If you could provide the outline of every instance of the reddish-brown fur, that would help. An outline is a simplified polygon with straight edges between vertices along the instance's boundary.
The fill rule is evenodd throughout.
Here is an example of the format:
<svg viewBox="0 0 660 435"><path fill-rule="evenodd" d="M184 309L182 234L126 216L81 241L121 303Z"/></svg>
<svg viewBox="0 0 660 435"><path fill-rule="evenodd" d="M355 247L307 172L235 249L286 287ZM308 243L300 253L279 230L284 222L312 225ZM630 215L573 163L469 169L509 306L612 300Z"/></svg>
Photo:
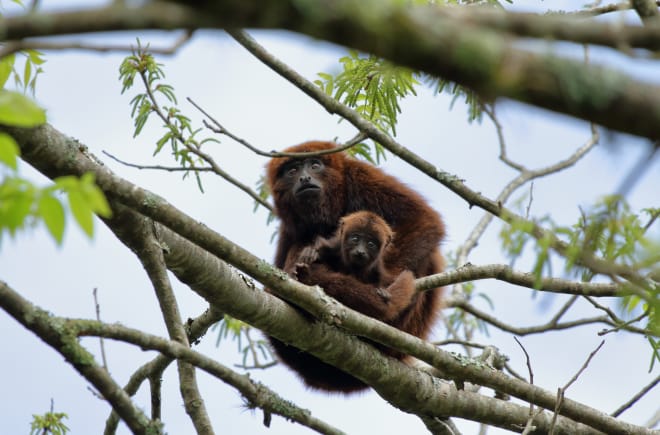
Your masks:
<svg viewBox="0 0 660 435"><path fill-rule="evenodd" d="M284 270L294 275L301 282L311 284L310 277L322 274L327 278L333 272L354 276L363 283L373 285L373 292L361 295L356 302L361 312L384 321L389 321L408 306L415 292L413 273L407 269L395 274L385 267L384 260L388 250L393 248L392 241L394 234L389 226L380 216L368 211L357 211L341 218L339 228L330 240L319 236L313 246L304 249L294 264L285 264Z"/></svg>
<svg viewBox="0 0 660 435"><path fill-rule="evenodd" d="M386 270L397 275L406 270L420 277L440 272L444 264L438 246L444 235L444 226L439 216L419 194L372 165L353 159L342 153L332 153L311 159L273 158L267 166L267 181L274 199L276 212L281 221L274 264L282 269L295 263L304 249L314 245L317 237L330 238L337 229L341 217L360 210L370 211L382 217L394 233L392 245L384 254L383 264ZM325 292L349 307L388 323L413 335L424 338L428 335L439 308L442 289L433 289L413 296L410 302L393 313L388 312L387 306L374 297L378 288L374 284L361 282L357 277L334 271L328 266L319 265L311 268L304 282L321 286ZM270 337L271 343L281 360L297 372L309 386L327 391L346 392L358 391L367 387L364 383L308 354ZM306 152L333 149L334 143L313 141L288 148L286 152ZM292 163L300 167L289 168Z"/></svg>

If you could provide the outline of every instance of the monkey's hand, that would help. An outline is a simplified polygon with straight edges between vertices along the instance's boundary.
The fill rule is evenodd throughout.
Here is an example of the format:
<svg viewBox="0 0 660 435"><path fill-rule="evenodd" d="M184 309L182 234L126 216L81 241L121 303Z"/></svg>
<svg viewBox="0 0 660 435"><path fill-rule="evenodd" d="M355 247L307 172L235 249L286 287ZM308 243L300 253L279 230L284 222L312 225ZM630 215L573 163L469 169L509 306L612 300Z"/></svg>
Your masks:
<svg viewBox="0 0 660 435"><path fill-rule="evenodd" d="M299 254L298 259L298 264L306 264L308 265L313 263L319 259L319 254L318 249L316 244L304 247Z"/></svg>
<svg viewBox="0 0 660 435"><path fill-rule="evenodd" d="M385 303L389 302L392 296L388 289L382 288L377 288L376 290L376 294L382 298L382 299Z"/></svg>
<svg viewBox="0 0 660 435"><path fill-rule="evenodd" d="M309 265L310 264L304 263L299 262L295 264L293 272L293 276L299 281L303 280L309 277L310 272Z"/></svg>

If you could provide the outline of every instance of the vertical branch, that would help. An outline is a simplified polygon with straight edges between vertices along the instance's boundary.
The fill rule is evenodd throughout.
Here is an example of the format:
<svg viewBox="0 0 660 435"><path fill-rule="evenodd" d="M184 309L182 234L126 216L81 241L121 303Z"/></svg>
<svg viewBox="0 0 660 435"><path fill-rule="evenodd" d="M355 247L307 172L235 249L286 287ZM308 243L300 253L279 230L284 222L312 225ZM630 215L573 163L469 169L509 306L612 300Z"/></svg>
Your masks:
<svg viewBox="0 0 660 435"><path fill-rule="evenodd" d="M100 344L100 348L102 359L102 364L104 369L109 372L109 367L108 367L103 338L99 337ZM97 292L96 286L93 290L93 295L95 306L96 317L97 321L101 322L100 313L100 305L98 301Z"/></svg>
<svg viewBox="0 0 660 435"><path fill-rule="evenodd" d="M88 381L118 413L133 433L139 434L152 433L161 433L159 424L148 419L143 412L134 405L130 398L110 376L107 371L96 363L92 354L83 346L68 327L63 327L63 319L54 320L51 314L33 305L14 290L5 282L0 281L0 307L27 329L31 331L64 357L66 361Z"/></svg>
<svg viewBox="0 0 660 435"><path fill-rule="evenodd" d="M142 263L153 286L161 309L170 338L184 345L189 346L188 338L181 317L168 275L162 249L157 237L155 225L150 221L143 221L143 229L136 254ZM205 406L197 385L195 367L189 363L177 360L180 389L186 410L198 434L210 435L214 434ZM160 375L157 379L149 377L152 388L152 414L160 408L160 380Z"/></svg>
<svg viewBox="0 0 660 435"><path fill-rule="evenodd" d="M161 354L137 369L124 387L124 391L131 396L135 395L144 381L148 379L161 378L164 371L174 359L162 354ZM223 314L211 307L192 321L187 322L189 342L195 343L200 337L204 335L209 328L223 318ZM114 409L106 421L104 432L105 435L110 435L115 434L119 421L119 417Z"/></svg>

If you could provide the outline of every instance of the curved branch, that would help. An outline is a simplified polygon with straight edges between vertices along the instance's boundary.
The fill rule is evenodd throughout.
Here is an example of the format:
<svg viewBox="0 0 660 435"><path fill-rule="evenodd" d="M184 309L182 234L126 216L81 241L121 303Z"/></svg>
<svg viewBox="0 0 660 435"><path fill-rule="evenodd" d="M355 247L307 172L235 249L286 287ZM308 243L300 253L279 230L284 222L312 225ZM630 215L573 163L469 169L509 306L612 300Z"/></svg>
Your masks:
<svg viewBox="0 0 660 435"><path fill-rule="evenodd" d="M372 53L400 64L450 80L470 88L486 98L506 97L597 123L613 129L654 139L660 136L660 114L656 109L660 100L660 87L636 80L630 75L542 52L536 53L513 48L510 35L517 32L522 36L618 47L624 46L660 50L660 26L644 27L581 21L576 18L507 12L485 8L443 7L430 6L410 8L393 3L371 0L371 6L357 7L353 0L320 1L302 4L293 0L262 2L239 0L197 2L199 10L189 8L190 2L179 1L183 6L168 2L150 2L140 7L114 7L71 12L63 12L7 17L0 22L0 33L5 39L14 40L30 37L131 29L219 28L233 29L242 27L286 29Z"/></svg>
<svg viewBox="0 0 660 435"><path fill-rule="evenodd" d="M477 266L468 263L453 270L447 271L421 278L416 280L416 287L418 291L459 283L484 279L494 279L529 288L534 289L537 280L534 274L517 271L506 265L498 264L493 264ZM540 280L539 290L556 293L602 297L621 296L632 294L629 290L620 284L610 283L579 282L558 278L551 278L547 277Z"/></svg>
<svg viewBox="0 0 660 435"><path fill-rule="evenodd" d="M589 324L600 323L612 324L606 316L602 316L587 318L561 323L557 322L554 318L545 324L531 327L516 327L506 324L495 317L478 309L462 298L449 298L446 305L456 308L460 308L480 319L490 324L503 331L522 336L546 332L549 330L559 330L568 329Z"/></svg>
<svg viewBox="0 0 660 435"><path fill-rule="evenodd" d="M144 364L133 373L124 387L124 391L130 396L135 395L142 384L146 380L153 377L161 377L163 372L174 359L161 354L157 356L149 362ZM187 322L188 338L190 342L195 343L200 337L204 335L209 328L223 318L223 314L212 308L210 308L195 319L191 319ZM114 409L106 421L104 434L109 435L115 433L119 422L119 417Z"/></svg>
<svg viewBox="0 0 660 435"><path fill-rule="evenodd" d="M564 257L569 246L533 221L528 221L505 207L501 202L493 201L469 188L457 176L444 172L400 144L354 110L342 104L326 94L316 86L268 52L244 31L228 29L228 33L256 57L272 69L318 102L331 113L337 113L387 149L461 197L472 207L476 205L494 215L509 223L526 223L532 226L531 235L538 239L546 238L550 240L550 247ZM581 264L600 274L622 276L636 286L630 289L635 294L652 303L654 302L654 295L644 289L653 288L657 285L653 280L641 276L629 267L604 260L586 252L582 252L576 260L576 264Z"/></svg>
<svg viewBox="0 0 660 435"><path fill-rule="evenodd" d="M281 415L323 433L342 435L342 432L311 416L309 411L304 410L283 399L260 383L252 381L248 376L240 375L212 359L192 350L187 346L178 342L168 340L117 324L109 325L96 321L77 319L67 319L51 315L33 306L5 283L0 280L0 305L25 326L44 340L58 340L66 339L67 343L77 342L77 338L83 336L95 336L120 340L137 345L143 349L157 350L170 358L182 360L199 368L231 385L239 391L252 403L271 413ZM90 360L80 361L81 354L70 360L69 350L64 346L50 344L59 351L80 371L80 367L88 367L83 374L104 396L125 420L133 432L140 434L161 432L148 432L148 428L155 423L147 423L146 418L138 409L133 406L126 392L113 382L105 370L95 367L92 355L84 356ZM106 379L102 382L98 382L95 376L88 376L90 371L100 371ZM71 351L86 352L81 345ZM126 412L127 404L133 410L132 414ZM289 410L286 414L281 410ZM110 386L115 390L108 390Z"/></svg>
<svg viewBox="0 0 660 435"><path fill-rule="evenodd" d="M177 244L177 239L184 237L207 252L198 255L214 255L241 269L261 282L278 295L315 316L322 322L310 322L308 318L273 296L246 286L244 277L228 270L218 271L225 278L192 289L233 317L243 320L296 347L310 353L372 385L379 394L395 405L421 414L445 416L450 414L474 420L474 400L488 400L482 397L455 397L458 403L465 399L466 406L462 407L447 399L449 392L439 390L436 382L398 361L380 354L371 346L339 331L335 326L339 325L349 332L399 350L439 368L451 378L485 386L552 410L557 402L554 394L503 374L470 364L419 339L341 305L315 287L305 286L183 213L163 199L120 178L95 161L78 142L64 136L46 123L33 129L0 128L13 136L21 149L23 158L47 175L94 173L97 184L113 203L121 203L173 230L166 244L171 247ZM585 405L566 399L561 411L564 416L602 431L649 433L646 429L611 418ZM502 421L490 414L477 416L486 423L502 426ZM507 417L507 421L514 417L518 423L528 421L527 408L521 408L521 414ZM548 423L542 414L535 423L542 426ZM349 358L343 350L347 345L353 350ZM183 271L174 267L173 272L179 274ZM216 291L218 283L222 285L222 291ZM304 329L306 334L298 333Z"/></svg>
<svg viewBox="0 0 660 435"><path fill-rule="evenodd" d="M160 423L148 419L144 413L133 404L130 398L112 378L105 369L97 365L92 355L78 342L77 338L68 328L64 328L61 319L54 318L47 312L37 308L12 289L4 282L0 280L0 306L26 328L31 331L64 357L66 361L88 381L118 413L134 434L161 433Z"/></svg>

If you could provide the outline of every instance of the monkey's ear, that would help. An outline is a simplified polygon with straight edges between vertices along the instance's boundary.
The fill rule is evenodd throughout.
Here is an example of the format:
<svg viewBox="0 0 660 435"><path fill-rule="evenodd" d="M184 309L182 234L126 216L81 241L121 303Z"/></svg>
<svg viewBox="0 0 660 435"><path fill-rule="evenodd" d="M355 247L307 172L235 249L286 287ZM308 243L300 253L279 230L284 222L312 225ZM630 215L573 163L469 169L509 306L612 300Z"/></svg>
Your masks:
<svg viewBox="0 0 660 435"><path fill-rule="evenodd" d="M395 233L393 232L391 232L388 236L386 240L385 245L386 247L391 245L393 240L395 236Z"/></svg>

